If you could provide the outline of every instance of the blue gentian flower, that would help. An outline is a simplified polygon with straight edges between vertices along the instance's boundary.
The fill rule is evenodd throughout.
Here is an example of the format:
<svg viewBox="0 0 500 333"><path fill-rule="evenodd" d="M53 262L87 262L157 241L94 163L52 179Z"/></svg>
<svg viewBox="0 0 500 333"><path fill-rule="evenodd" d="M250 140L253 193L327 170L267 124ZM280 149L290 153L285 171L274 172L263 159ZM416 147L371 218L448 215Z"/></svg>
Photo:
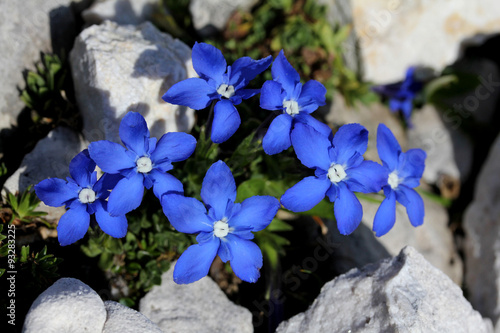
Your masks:
<svg viewBox="0 0 500 333"><path fill-rule="evenodd" d="M145 119L138 113L130 112L122 119L119 129L119 135L125 147L111 141L103 140L91 143L88 149L91 157L104 172L112 174L119 174L124 177L116 185L109 197L108 208L111 215L115 216L122 215L138 207L142 200L145 188L149 189L153 187L154 194L160 199L163 194L170 191L183 193L182 182L166 172L174 168L171 163L186 160L193 152L197 143L194 137L188 134L180 132L172 132L164 134L157 143L157 138L151 138Z"/></svg>
<svg viewBox="0 0 500 333"><path fill-rule="evenodd" d="M163 100L172 104L183 105L198 110L206 108L211 101L217 101L214 107L214 117L211 132L211 140L216 143L222 143L231 137L239 127L241 120L235 105L240 104L243 99L247 99L259 93L260 89L244 89L250 81L267 68L273 60L270 56L257 61L247 57L238 58L232 65L228 67L225 59L220 50L211 45L203 43L195 43L192 50L192 57L193 67L200 78L189 78L173 85L163 96Z"/></svg>
<svg viewBox="0 0 500 333"><path fill-rule="evenodd" d="M82 238L88 230L90 223L90 215L94 214L97 222L103 231L113 237L118 238L124 237L127 232L127 220L125 215L113 217L107 211L107 199L111 190L120 178L116 175L103 174L97 181L96 165L89 155L88 150L84 150L73 158L69 165L70 175L66 180L55 178L45 179L35 186L35 192L41 201L50 206L57 207L65 205L68 210L59 220L57 228L59 241L62 246L71 244Z"/></svg>
<svg viewBox="0 0 500 333"><path fill-rule="evenodd" d="M282 49L274 62L271 69L273 80L265 82L261 90L260 104L261 108L269 110L280 110L281 112L271 123L262 143L264 151L270 155L279 153L287 149L291 146L291 139L290 135L293 127L297 121L303 123L307 124L325 135L329 134L331 130L327 125L317 120L309 114L313 112L320 106L325 105L325 100L326 88L320 83L314 80L310 80L303 85L300 81L300 77L298 73L290 64L285 57Z"/></svg>
<svg viewBox="0 0 500 333"><path fill-rule="evenodd" d="M235 203L236 195L236 184L229 168L223 161L218 161L209 168L203 181L201 192L201 197L205 205L196 199L168 193L162 197L162 204L164 212L173 226L180 232L198 234L197 238L198 244L192 245L184 252L176 263L173 276L176 283L181 284L192 283L206 276L215 257L219 255L223 262L229 261L234 273L243 280L249 282L256 282L260 275L259 270L262 266L263 262L262 254L258 246L250 240L255 236L251 233L266 228L275 216L280 205L278 199L268 196L256 196L248 198L241 203Z"/></svg>
<svg viewBox="0 0 500 333"><path fill-rule="evenodd" d="M424 204L422 198L413 188L419 185L425 166L426 153L421 149L410 149L406 153L402 152L401 147L392 133L383 123L378 126L377 139L377 147L380 159L382 160L385 171L385 181L383 185L384 193L386 197L383 201L375 215L373 229L378 237L385 234L394 226L396 217L395 213L396 205L396 201L400 202L406 208L411 224L416 227L423 223L424 213Z"/></svg>
<svg viewBox="0 0 500 333"><path fill-rule="evenodd" d="M408 125L411 126L411 122L410 119L413 108L413 101L416 96L423 88L423 83L415 78L415 67L410 67L407 71L404 81L398 83L378 86L373 87L374 91L389 98L389 104L390 110L394 112L401 111Z"/></svg>
<svg viewBox="0 0 500 333"><path fill-rule="evenodd" d="M364 127L358 124L349 124L342 126L331 140L307 125L297 123L291 135L292 143L297 156L303 165L315 169L315 175L305 178L286 191L280 200L284 207L294 212L303 212L311 209L321 201L326 195L334 205L334 212L340 233L346 235L352 233L358 226L362 218L362 206L353 192L361 192L365 193L378 192L381 188L385 175L383 167L376 162L364 160L363 155L367 148L368 132Z"/></svg>

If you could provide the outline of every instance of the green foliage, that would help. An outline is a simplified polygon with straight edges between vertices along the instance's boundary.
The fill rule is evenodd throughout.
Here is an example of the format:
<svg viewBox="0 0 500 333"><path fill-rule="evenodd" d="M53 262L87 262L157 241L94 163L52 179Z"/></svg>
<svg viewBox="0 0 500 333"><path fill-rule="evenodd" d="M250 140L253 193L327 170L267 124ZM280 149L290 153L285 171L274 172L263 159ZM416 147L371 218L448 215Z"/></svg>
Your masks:
<svg viewBox="0 0 500 333"><path fill-rule="evenodd" d="M40 201L34 192L31 192L32 186L29 186L23 193L16 196L11 193L8 193L7 198L7 204L11 206L13 214L13 219L18 219L21 221L28 223L32 222L33 218L44 216L47 214L46 212L36 211Z"/></svg>
<svg viewBox="0 0 500 333"><path fill-rule="evenodd" d="M62 261L62 259L48 253L46 246L39 252L30 251L30 246L22 246L19 258L20 273L26 277L29 276L31 281L26 287L28 288L40 286L42 288L44 288L50 284L59 277L58 268L59 265Z"/></svg>

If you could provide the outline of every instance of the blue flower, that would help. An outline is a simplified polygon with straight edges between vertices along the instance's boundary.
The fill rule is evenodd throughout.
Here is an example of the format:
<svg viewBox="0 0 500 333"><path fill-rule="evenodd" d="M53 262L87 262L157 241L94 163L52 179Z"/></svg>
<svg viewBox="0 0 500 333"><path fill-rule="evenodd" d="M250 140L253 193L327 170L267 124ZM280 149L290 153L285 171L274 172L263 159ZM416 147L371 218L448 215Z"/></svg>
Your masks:
<svg viewBox="0 0 500 333"><path fill-rule="evenodd" d="M398 83L373 87L374 91L389 98L389 104L390 110L394 112L401 111L408 125L411 125L410 117L413 109L413 101L416 96L423 88L423 83L415 78L415 67L409 67L406 73L405 81Z"/></svg>
<svg viewBox="0 0 500 333"><path fill-rule="evenodd" d="M95 213L96 220L103 231L113 237L118 238L124 237L127 232L127 218L123 215L113 217L108 213L106 199L109 195L109 190L113 188L120 176L105 174L97 181L96 164L89 156L88 150L84 150L73 158L69 165L70 175L66 180L55 178L45 179L35 186L35 191L37 195L46 205L56 207L65 205L68 210L59 220L57 228L59 241L62 246L71 244L82 238L88 230L90 223L90 215Z"/></svg>
<svg viewBox="0 0 500 333"><path fill-rule="evenodd" d="M310 115L313 112L320 106L325 105L325 100L326 88L320 83L314 80L310 80L303 85L300 81L299 74L290 64L285 57L282 49L274 62L271 69L272 73L273 81L266 81L261 90L260 104L261 108L269 110L280 110L281 112L271 123L262 143L264 151L270 155L279 153L287 149L291 146L291 132L293 127L297 121L311 126L326 136L331 132L330 128Z"/></svg>
<svg viewBox="0 0 500 333"><path fill-rule="evenodd" d="M373 229L378 237L385 234L394 226L396 217L395 213L396 205L396 201L400 202L406 208L411 224L416 227L423 223L424 213L424 206L422 198L413 188L419 185L425 166L426 153L421 149L411 149L403 153L399 144L393 134L384 124L379 124L377 134L377 147L380 159L382 160L385 171L385 181L383 185L384 193L386 197L383 201L375 215Z"/></svg>
<svg viewBox="0 0 500 333"><path fill-rule="evenodd" d="M225 59L220 50L211 45L203 43L195 43L192 50L192 58L193 66L199 77L186 79L173 85L163 96L163 100L169 103L187 106L193 109L198 110L206 108L212 100L216 100L214 111L214 117L212 125L211 136L212 141L216 143L222 143L231 137L237 130L241 122L239 114L235 107L243 100L251 97L258 93L260 89L244 89L250 81L267 68L272 61L272 56L256 61L248 57L243 57L236 60L232 66L228 66Z"/></svg>
<svg viewBox="0 0 500 333"><path fill-rule="evenodd" d="M181 284L192 283L206 276L216 255L219 255L223 262L229 261L234 273L243 280L249 282L256 282L260 275L259 270L262 266L263 262L262 254L258 246L250 240L255 236L251 233L266 228L274 217L280 205L277 199L269 196L256 196L248 198L241 203L235 203L236 195L236 188L234 179L228 166L223 161L218 161L209 168L203 181L201 192L201 197L205 205L196 199L168 193L162 197L162 204L164 212L173 226L180 232L198 234L197 239L198 243L189 247L181 256L177 262L174 271L174 282Z"/></svg>
<svg viewBox="0 0 500 333"><path fill-rule="evenodd" d="M334 203L334 212L340 233L346 235L352 233L362 220L362 206L353 192L361 192L365 193L378 192L381 188L385 175L383 167L374 161L365 161L362 156L367 149L368 131L362 126L358 124L349 124L342 126L331 140L307 125L297 123L291 135L291 139L297 156L303 165L315 169L315 175L305 178L286 191L280 200L284 207L294 212L300 212L310 210L326 196Z"/></svg>
<svg viewBox="0 0 500 333"><path fill-rule="evenodd" d="M122 215L138 207L142 200L145 186L149 190L152 186L154 193L159 199L165 193L171 191L183 193L183 187L181 182L167 172L173 168L171 163L185 160L194 152L196 141L193 136L180 132L171 132L163 135L158 142L156 138L151 138L145 119L137 112L128 112L121 122L119 130L120 137L126 148L116 143L104 140L91 143L89 147L90 156L104 172L111 174L119 174L124 177L116 185L109 197L108 208L111 215L115 216Z"/></svg>

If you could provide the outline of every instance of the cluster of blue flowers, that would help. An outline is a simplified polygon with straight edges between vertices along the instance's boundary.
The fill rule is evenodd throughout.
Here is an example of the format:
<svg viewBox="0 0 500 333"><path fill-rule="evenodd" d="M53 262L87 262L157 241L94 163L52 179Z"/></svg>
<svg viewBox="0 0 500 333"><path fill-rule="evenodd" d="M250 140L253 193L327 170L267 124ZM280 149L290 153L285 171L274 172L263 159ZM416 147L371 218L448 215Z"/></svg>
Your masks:
<svg viewBox="0 0 500 333"><path fill-rule="evenodd" d="M196 43L192 51L193 67L200 77L187 79L172 86L162 98L167 102L202 110L214 102L214 114L211 130L211 140L217 144L228 140L239 128L241 120L235 105L259 93L261 108L278 113L270 125L262 142L264 151L270 155L279 153L293 146L297 157L303 165L314 170L314 175L305 178L286 191L280 200L270 196L254 196L236 204L236 184L229 167L222 161L215 162L207 172L203 181L201 192L203 203L194 198L185 197L182 183L167 172L173 169L172 163L187 160L197 147L195 137L185 133L167 133L158 140L151 138L146 122L140 114L129 111L120 124L119 133L124 146L105 140L94 142L72 160L69 167L71 176L66 180L51 178L38 183L34 189L41 200L51 206L64 206L68 209L58 223L58 236L61 245L68 245L82 238L90 225L90 215L95 214L95 219L103 231L113 237L124 237L127 232L126 214L140 206L145 189L152 188L172 226L179 232L197 234L197 244L190 246L179 258L174 271L174 280L178 283L190 283L198 280L207 274L211 264L217 255L225 262L229 262L236 275L245 281L254 282L259 278L259 270L262 266L262 252L252 240L255 232L262 230L270 224L281 205L294 212L303 212L311 209L326 197L333 203L339 231L345 235L352 233L362 221L362 206L353 192L376 193L383 190L386 197L376 214L373 229L378 237L387 233L395 223L396 200L406 207L412 226L423 224L424 208L422 199L413 188L418 186L424 169L425 153L420 149L413 149L404 153L390 130L383 124L379 125L377 136L377 148L383 165L363 159L368 144L368 131L359 124L344 125L334 135L331 128L310 116L319 106L325 105L326 88L314 79L302 85L298 72L289 64L282 50L273 62L271 56L257 61L246 57L238 59L232 66L228 66L221 52L210 44ZM272 64L272 80L265 82L261 89L246 89L248 83ZM105 173L97 180L96 165Z"/></svg>

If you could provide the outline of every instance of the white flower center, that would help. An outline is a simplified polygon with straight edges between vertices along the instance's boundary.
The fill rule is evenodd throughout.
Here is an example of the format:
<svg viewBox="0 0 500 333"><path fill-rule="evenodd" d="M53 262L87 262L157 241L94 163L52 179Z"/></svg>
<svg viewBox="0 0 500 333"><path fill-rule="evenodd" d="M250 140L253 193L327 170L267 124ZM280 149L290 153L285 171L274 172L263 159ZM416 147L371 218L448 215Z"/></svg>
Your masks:
<svg viewBox="0 0 500 333"><path fill-rule="evenodd" d="M79 196L79 200L82 204L93 203L96 199L96 195L94 191L92 189L88 188L83 188L79 193L78 198Z"/></svg>
<svg viewBox="0 0 500 333"><path fill-rule="evenodd" d="M347 175L342 165L338 164L331 165L328 171L328 176L332 183L337 183L341 181L346 178Z"/></svg>
<svg viewBox="0 0 500 333"><path fill-rule="evenodd" d="M229 233L229 227L227 222L227 218L224 218L214 223L214 234L216 237L223 238Z"/></svg>
<svg viewBox="0 0 500 333"><path fill-rule="evenodd" d="M396 171L394 171L390 173L388 177L388 183L391 188L391 189L395 190L399 185L402 181L403 180L399 178Z"/></svg>
<svg viewBox="0 0 500 333"><path fill-rule="evenodd" d="M151 171L152 169L152 162L150 158L145 156L140 158L139 158L136 163L137 167L137 171L141 173L147 173Z"/></svg>
<svg viewBox="0 0 500 333"><path fill-rule="evenodd" d="M223 97L228 99L232 97L234 95L235 91L235 90L234 86L225 84L221 84L217 90L217 93L221 95Z"/></svg>
<svg viewBox="0 0 500 333"><path fill-rule="evenodd" d="M283 102L283 106L284 108L286 113L293 117L294 115L299 114L299 106L297 102L298 101L290 100L286 100Z"/></svg>

